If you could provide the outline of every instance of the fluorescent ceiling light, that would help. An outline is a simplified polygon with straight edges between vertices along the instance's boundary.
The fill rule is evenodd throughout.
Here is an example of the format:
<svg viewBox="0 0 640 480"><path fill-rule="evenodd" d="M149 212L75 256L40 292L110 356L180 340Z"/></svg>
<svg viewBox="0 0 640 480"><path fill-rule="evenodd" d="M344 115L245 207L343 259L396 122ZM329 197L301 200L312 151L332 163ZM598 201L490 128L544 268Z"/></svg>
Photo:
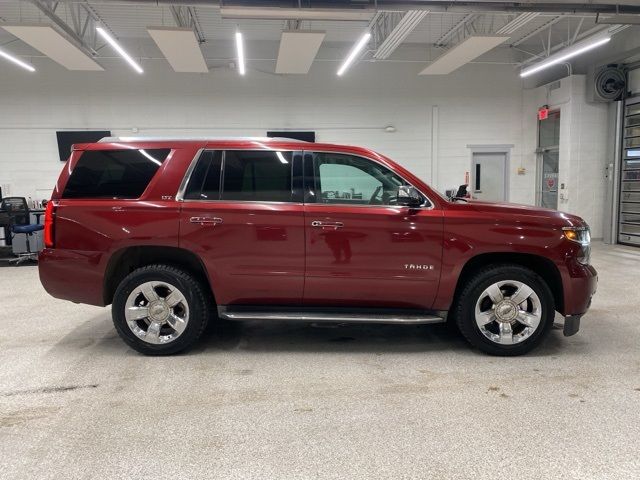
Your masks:
<svg viewBox="0 0 640 480"><path fill-rule="evenodd" d="M521 71L520 76L522 77L526 77L542 70L558 64L576 56L601 46L609 42L611 37L608 33L605 35L596 35L557 52L544 60Z"/></svg>
<svg viewBox="0 0 640 480"><path fill-rule="evenodd" d="M395 50L416 27L429 12L428 10L410 10L405 14L392 31L379 46L373 56L377 59L387 59Z"/></svg>
<svg viewBox="0 0 640 480"><path fill-rule="evenodd" d="M114 49L118 53L130 64L130 66L140 74L144 72L138 63L120 46L115 39L108 34L102 27L96 27L96 31L101 35L103 39L109 43Z"/></svg>
<svg viewBox="0 0 640 480"><path fill-rule="evenodd" d="M353 62L361 50L365 47L369 40L371 36L370 32L366 32L352 49L340 68L337 73L338 76L341 76L349 67Z"/></svg>
<svg viewBox="0 0 640 480"><path fill-rule="evenodd" d="M276 67L275 72L279 74L307 74L325 37L325 32L313 31L283 31L281 37Z"/></svg>
<svg viewBox="0 0 640 480"><path fill-rule="evenodd" d="M236 42L238 62L238 68L240 75L245 75L245 63L244 50L242 34L240 32L236 32Z"/></svg>
<svg viewBox="0 0 640 480"><path fill-rule="evenodd" d="M175 72L188 72L207 73L208 69L193 29L187 28L157 27L148 27L147 30Z"/></svg>
<svg viewBox="0 0 640 480"><path fill-rule="evenodd" d="M473 36L469 37L443 54L422 71L421 70L420 75L444 75L450 73L499 45L508 39L508 36L493 36Z"/></svg>
<svg viewBox="0 0 640 480"><path fill-rule="evenodd" d="M369 9L333 9L299 8L261 7L220 6L220 11L222 18L261 19L290 20L314 20L337 21L368 21L372 19L375 14L375 10Z"/></svg>
<svg viewBox="0 0 640 480"><path fill-rule="evenodd" d="M2 27L9 32L45 55L69 70L80 71L103 71L103 68L71 41L49 25L3 25Z"/></svg>
<svg viewBox="0 0 640 480"><path fill-rule="evenodd" d="M16 57L2 50L0 50L0 57L2 57L11 62L31 72L35 72L35 68L19 59Z"/></svg>

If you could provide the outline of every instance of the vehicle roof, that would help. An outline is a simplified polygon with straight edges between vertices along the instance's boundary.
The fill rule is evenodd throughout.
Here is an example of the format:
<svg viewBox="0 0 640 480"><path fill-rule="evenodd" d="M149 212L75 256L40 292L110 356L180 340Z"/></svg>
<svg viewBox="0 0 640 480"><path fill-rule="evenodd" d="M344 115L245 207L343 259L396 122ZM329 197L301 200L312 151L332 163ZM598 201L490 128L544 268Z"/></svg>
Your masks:
<svg viewBox="0 0 640 480"><path fill-rule="evenodd" d="M320 150L336 152L343 151L349 153L356 153L381 157L378 153L364 147L324 143L308 142L294 139L277 137L273 138L269 137L169 137L145 136L133 137L124 136L120 137L105 137L96 143L88 143L74 144L71 150L99 150L121 148L170 148L178 146L203 148L212 147L247 149L274 149L297 150Z"/></svg>
<svg viewBox="0 0 640 480"><path fill-rule="evenodd" d="M73 145L72 150L107 150L128 148L135 149L173 149L177 148L210 149L248 150L252 149L297 151L302 150L353 154L376 160L397 172L426 195L436 205L441 204L439 194L435 194L429 186L411 172L387 157L366 147L324 143L308 142L286 138L246 137L149 137L106 137L99 142Z"/></svg>
<svg viewBox="0 0 640 480"><path fill-rule="evenodd" d="M255 141L280 141L295 142L310 143L305 141L284 137L244 137L240 136L232 137L212 137L202 136L186 137L154 136L114 136L110 137L104 137L97 142L100 143L107 143L138 142L151 142L160 141L164 142L171 141L189 141L212 142L219 141L223 142L238 141L246 141L250 140Z"/></svg>

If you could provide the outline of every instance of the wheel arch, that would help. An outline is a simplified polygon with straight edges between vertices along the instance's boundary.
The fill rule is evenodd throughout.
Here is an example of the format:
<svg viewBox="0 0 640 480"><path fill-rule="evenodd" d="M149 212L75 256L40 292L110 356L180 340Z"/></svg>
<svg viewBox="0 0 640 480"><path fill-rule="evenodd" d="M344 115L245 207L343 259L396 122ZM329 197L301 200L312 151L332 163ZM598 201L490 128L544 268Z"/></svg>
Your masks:
<svg viewBox="0 0 640 480"><path fill-rule="evenodd" d="M104 304L108 305L112 303L115 291L122 280L135 269L154 264L161 264L173 266L189 272L213 295L213 290L207 269L199 256L188 250L179 247L159 246L146 246L133 246L120 249L113 253L110 258L105 270L103 289Z"/></svg>
<svg viewBox="0 0 640 480"><path fill-rule="evenodd" d="M508 264L520 266L530 269L541 277L547 284L553 295L556 311L564 312L564 295L562 279L560 272L555 264L549 259L539 255L523 253L507 252L496 252L480 254L471 258L466 262L461 271L457 281L454 296L454 302L456 301L459 294L470 277L483 268L491 265L502 264Z"/></svg>

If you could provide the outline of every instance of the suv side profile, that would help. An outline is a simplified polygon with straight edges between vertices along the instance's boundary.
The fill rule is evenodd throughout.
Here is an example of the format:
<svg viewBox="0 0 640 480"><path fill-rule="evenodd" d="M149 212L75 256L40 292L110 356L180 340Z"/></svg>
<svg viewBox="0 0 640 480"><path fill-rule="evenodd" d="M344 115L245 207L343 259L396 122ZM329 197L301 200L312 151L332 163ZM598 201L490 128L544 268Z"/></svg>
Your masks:
<svg viewBox="0 0 640 480"><path fill-rule="evenodd" d="M552 327L556 310L564 317L564 335L574 335L596 289L597 273L590 263L589 226L578 216L533 207L446 199L414 175L381 154L364 148L278 139L144 139L108 138L98 143L75 145L54 189L45 214L45 248L38 257L41 282L52 296L80 303L112 307L113 323L124 342L143 354L172 354L192 347L213 317L229 320L275 320L415 324L453 321L470 344L491 355L520 355L539 344Z"/></svg>

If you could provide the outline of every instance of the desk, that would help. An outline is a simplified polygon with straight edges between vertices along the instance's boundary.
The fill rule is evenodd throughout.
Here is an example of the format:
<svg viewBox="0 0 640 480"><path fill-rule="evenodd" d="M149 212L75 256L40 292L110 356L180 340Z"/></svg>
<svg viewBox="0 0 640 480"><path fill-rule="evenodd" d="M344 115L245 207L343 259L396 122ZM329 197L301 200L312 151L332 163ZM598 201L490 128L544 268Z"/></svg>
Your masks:
<svg viewBox="0 0 640 480"><path fill-rule="evenodd" d="M4 210L0 210L0 232L2 233L2 237L0 240L4 240L5 245L10 246L11 244L11 234L10 230L12 222L11 217L8 212Z"/></svg>
<svg viewBox="0 0 640 480"><path fill-rule="evenodd" d="M12 241L11 228L13 224L13 220L11 215L5 210L0 210L0 236L1 234L0 240L4 240L4 244L7 246L12 246ZM41 219L45 212L45 209L34 209L29 211L29 221L32 223L41 224Z"/></svg>
<svg viewBox="0 0 640 480"><path fill-rule="evenodd" d="M40 220L41 216L44 215L45 211L44 209L32 209L28 212L35 217L35 222L36 224L40 224L41 223Z"/></svg>

